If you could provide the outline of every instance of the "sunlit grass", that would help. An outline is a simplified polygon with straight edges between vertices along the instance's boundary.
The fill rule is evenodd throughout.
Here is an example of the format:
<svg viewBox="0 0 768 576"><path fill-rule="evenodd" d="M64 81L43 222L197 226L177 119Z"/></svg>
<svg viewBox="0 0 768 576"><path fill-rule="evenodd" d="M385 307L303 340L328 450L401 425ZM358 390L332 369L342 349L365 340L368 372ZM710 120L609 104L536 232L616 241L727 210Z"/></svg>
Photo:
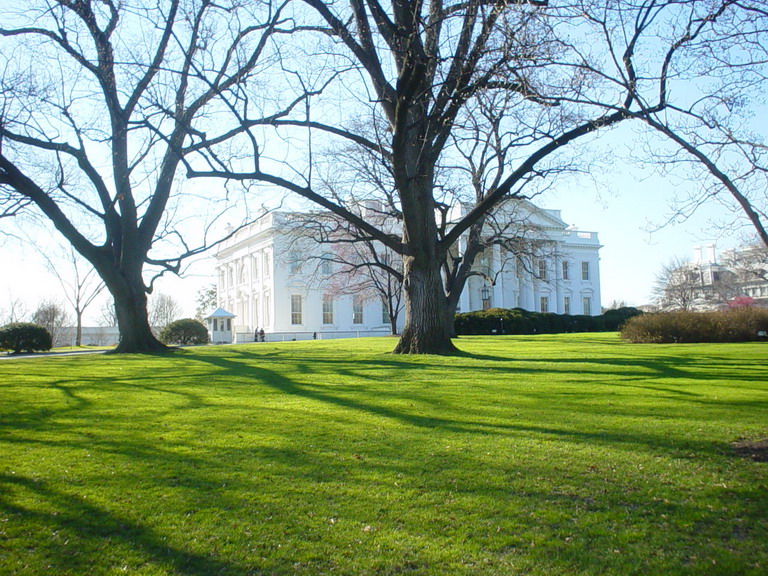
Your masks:
<svg viewBox="0 0 768 576"><path fill-rule="evenodd" d="M731 443L738 439L768 437L768 347L764 344L651 346L623 344L614 334L528 337L466 337L456 342L465 353L454 357L392 357L392 338L193 348L167 356L79 356L0 360L0 573L5 574L473 574L764 574L768 569L768 464L736 457Z"/></svg>

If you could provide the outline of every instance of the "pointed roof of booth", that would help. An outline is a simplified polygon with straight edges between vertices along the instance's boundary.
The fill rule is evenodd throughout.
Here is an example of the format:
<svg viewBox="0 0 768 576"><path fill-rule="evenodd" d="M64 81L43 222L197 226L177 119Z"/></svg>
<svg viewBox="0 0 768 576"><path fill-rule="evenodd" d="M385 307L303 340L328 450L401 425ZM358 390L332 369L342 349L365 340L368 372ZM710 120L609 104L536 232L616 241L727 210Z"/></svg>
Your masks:
<svg viewBox="0 0 768 576"><path fill-rule="evenodd" d="M204 319L223 318L235 318L236 316L220 307L211 314Z"/></svg>

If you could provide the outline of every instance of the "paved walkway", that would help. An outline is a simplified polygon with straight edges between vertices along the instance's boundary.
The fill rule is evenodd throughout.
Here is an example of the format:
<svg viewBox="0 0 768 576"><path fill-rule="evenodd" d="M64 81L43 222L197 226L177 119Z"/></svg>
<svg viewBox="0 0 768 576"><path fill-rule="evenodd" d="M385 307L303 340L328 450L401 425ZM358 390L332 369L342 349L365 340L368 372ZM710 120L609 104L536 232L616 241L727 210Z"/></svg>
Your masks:
<svg viewBox="0 0 768 576"><path fill-rule="evenodd" d="M100 348L96 350L80 350L72 351L50 352L24 353L18 354L0 353L0 360L9 359L21 359L47 357L72 356L94 354L102 354L108 351Z"/></svg>

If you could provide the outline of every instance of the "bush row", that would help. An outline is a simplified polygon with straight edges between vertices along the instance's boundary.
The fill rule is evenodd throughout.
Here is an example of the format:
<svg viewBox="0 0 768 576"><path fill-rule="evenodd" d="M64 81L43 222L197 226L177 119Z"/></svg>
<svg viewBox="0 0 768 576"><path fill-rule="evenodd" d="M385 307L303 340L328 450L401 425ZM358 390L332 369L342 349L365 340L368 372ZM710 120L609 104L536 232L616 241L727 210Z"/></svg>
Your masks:
<svg viewBox="0 0 768 576"><path fill-rule="evenodd" d="M617 331L630 318L643 313L639 309L629 307L606 311L602 316L565 315L527 311L519 308L511 309L492 308L488 310L457 314L455 320L455 328L457 335L508 334L525 334L548 333Z"/></svg>
<svg viewBox="0 0 768 576"><path fill-rule="evenodd" d="M713 342L741 342L762 339L768 331L768 309L760 308L741 307L721 311L707 312L689 312L683 311L647 314L633 318L626 322L621 331L622 338L634 343L690 343Z"/></svg>

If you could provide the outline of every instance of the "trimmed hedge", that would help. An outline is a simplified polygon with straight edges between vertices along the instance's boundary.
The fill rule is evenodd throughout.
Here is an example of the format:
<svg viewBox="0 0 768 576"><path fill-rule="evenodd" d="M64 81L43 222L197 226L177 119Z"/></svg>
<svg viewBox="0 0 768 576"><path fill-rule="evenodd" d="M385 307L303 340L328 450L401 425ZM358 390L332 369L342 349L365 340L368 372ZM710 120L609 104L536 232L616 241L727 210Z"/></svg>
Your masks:
<svg viewBox="0 0 768 576"><path fill-rule="evenodd" d="M620 333L622 338L634 343L704 343L743 342L764 339L768 329L768 309L760 308L739 307L720 311L704 312L682 311L648 314L627 321Z"/></svg>
<svg viewBox="0 0 768 576"><path fill-rule="evenodd" d="M0 350L10 350L17 354L23 352L47 351L52 348L52 338L50 332L44 327L37 324L24 322L8 324L0 328Z"/></svg>
<svg viewBox="0 0 768 576"><path fill-rule="evenodd" d="M639 309L628 307L607 311L602 316L567 315L533 312L518 308L512 309L493 308L488 310L457 314L454 325L457 335L510 334L546 334L555 333L617 331L630 318L643 313Z"/></svg>
<svg viewBox="0 0 768 576"><path fill-rule="evenodd" d="M209 341L209 335L206 327L200 322L194 319L181 319L170 323L161 332L159 338L162 343L169 344L187 345L194 344L207 344Z"/></svg>

